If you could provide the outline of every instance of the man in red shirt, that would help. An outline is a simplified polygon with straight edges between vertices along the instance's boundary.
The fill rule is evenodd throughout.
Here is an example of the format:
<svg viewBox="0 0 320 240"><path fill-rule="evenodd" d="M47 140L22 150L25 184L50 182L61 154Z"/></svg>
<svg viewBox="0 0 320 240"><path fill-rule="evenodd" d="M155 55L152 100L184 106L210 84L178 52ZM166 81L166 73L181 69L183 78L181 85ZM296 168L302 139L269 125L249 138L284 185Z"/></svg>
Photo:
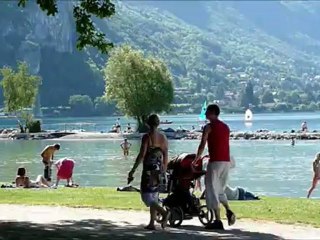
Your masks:
<svg viewBox="0 0 320 240"><path fill-rule="evenodd" d="M208 209L212 209L215 214L215 221L212 223L207 225L206 228L211 229L224 229L220 214L220 201L226 209L228 221L228 224L231 225L235 223L235 215L230 209L227 198L225 194L225 189L227 184L230 165L230 158L229 139L230 131L228 125L218 119L220 112L219 106L215 104L212 104L207 107L206 114L206 118L210 121L204 128L200 145L199 145L197 154L195 160L195 166L201 157L205 148L206 144L208 144L208 148L210 159L208 165L205 179L206 193L206 201Z"/></svg>

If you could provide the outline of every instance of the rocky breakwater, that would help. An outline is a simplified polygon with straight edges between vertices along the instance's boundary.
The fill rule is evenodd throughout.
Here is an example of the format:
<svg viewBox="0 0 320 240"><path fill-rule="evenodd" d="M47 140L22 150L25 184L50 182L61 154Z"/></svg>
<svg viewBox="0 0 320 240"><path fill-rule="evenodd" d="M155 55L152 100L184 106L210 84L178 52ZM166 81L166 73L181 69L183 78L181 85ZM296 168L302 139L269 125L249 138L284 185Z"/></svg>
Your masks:
<svg viewBox="0 0 320 240"><path fill-rule="evenodd" d="M304 140L320 140L320 131L306 132L282 132L264 131L248 132L232 131L230 134L230 139L233 140L289 140L293 139ZM196 139L201 139L201 132L189 132L187 136L183 139L189 140Z"/></svg>
<svg viewBox="0 0 320 240"><path fill-rule="evenodd" d="M276 132L262 131L259 131L255 132L233 132L230 134L230 138L234 140L289 140L293 139L306 140L320 140L320 132Z"/></svg>

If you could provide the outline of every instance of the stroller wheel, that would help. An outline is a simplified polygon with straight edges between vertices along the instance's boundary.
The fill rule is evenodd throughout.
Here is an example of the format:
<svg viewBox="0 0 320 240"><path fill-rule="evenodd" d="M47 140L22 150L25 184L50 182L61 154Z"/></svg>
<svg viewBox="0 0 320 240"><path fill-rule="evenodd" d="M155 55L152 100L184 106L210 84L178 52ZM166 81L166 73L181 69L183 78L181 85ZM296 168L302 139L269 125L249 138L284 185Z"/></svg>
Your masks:
<svg viewBox="0 0 320 240"><path fill-rule="evenodd" d="M162 215L158 212L156 214L156 219L155 219L157 223L161 223L163 220L163 219ZM168 207L164 207L166 211L169 211L169 208Z"/></svg>
<svg viewBox="0 0 320 240"><path fill-rule="evenodd" d="M156 217L156 221L157 223L161 223L163 218L161 214L158 212L157 211Z"/></svg>
<svg viewBox="0 0 320 240"><path fill-rule="evenodd" d="M183 210L179 207L174 207L170 208L170 214L169 223L171 227L179 227L182 223L184 216Z"/></svg>
<svg viewBox="0 0 320 240"><path fill-rule="evenodd" d="M213 212L210 208L210 210L208 210L206 205L204 205L199 208L199 213L198 217L200 222L205 226L212 222L214 213Z"/></svg>

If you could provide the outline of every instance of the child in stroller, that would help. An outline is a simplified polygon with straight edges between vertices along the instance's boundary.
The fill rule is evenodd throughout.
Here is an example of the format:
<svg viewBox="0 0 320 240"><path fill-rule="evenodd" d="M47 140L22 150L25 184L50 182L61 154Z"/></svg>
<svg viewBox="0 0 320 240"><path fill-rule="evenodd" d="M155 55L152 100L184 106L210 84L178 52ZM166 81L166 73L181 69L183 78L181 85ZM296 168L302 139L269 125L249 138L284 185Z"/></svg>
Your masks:
<svg viewBox="0 0 320 240"><path fill-rule="evenodd" d="M171 215L169 220L170 226L175 227L180 226L183 220L191 219L196 216L197 216L202 224L206 225L212 221L213 217L213 211L208 211L206 206L202 206L199 198L194 195L191 189L194 189L194 181L204 175L205 173L202 169L202 164L197 165L197 167L193 167L192 163L195 158L195 154L180 154L169 162L167 170L168 172L168 190L167 188L168 196L162 200L163 206L169 208ZM209 158L206 155L202 160L202 162L205 158Z"/></svg>

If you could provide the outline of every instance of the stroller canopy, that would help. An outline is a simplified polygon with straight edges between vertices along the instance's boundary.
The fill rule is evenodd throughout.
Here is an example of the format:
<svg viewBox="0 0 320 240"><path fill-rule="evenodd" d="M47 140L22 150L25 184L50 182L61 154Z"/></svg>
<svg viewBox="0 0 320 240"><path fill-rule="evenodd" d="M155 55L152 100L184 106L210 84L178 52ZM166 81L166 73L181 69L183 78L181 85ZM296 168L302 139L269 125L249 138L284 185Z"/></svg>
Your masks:
<svg viewBox="0 0 320 240"><path fill-rule="evenodd" d="M175 178L186 179L193 180L198 178L205 174L205 173L202 168L202 166L203 162L208 160L208 156L205 156L201 159L199 164L196 166L192 166L192 162L193 162L196 156L196 154L192 154L184 153L177 156L169 162L168 166L168 170L173 170L173 174Z"/></svg>

